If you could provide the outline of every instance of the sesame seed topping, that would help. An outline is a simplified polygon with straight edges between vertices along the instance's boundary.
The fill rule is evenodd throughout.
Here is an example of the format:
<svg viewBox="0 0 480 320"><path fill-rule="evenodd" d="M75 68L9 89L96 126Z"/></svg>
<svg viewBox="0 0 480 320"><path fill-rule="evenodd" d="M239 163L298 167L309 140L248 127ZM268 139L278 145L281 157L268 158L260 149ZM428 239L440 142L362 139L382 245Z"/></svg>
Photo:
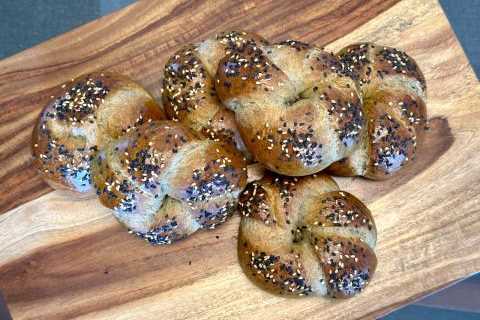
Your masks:
<svg viewBox="0 0 480 320"><path fill-rule="evenodd" d="M100 79L95 80L95 79L87 77L87 79L78 82L69 88L64 95L56 99L53 105L52 111L46 112L46 117L53 119L77 123L87 120L87 121L95 118L94 113L102 99L108 94L109 90ZM66 89L66 83L61 87Z"/></svg>

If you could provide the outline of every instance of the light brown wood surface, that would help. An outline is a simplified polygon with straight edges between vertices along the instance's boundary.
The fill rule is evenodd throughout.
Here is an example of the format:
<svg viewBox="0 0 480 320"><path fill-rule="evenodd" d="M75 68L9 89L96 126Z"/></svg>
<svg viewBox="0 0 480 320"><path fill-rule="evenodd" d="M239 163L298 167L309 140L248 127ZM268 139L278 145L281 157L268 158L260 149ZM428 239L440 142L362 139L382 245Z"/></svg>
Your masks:
<svg viewBox="0 0 480 320"><path fill-rule="evenodd" d="M480 86L438 3L432 0L406 0L396 4L391 1L332 1L322 2L222 2L181 3L148 1L139 3L0 62L0 161L1 167L0 206L5 212L0 217L0 286L15 319L315 319L341 319L372 318L422 294L480 269L480 108ZM317 298L293 299L278 297L260 290L245 277L237 263L236 240L239 218L235 217L213 232L201 232L173 246L152 247L128 234L96 200L75 201L46 187L31 168L28 144L33 123L42 105L54 91L53 87L74 75L102 67L126 73L141 82L158 96L163 64L171 53L182 44L231 27L254 30L271 39L293 38L319 44L328 44L326 48L335 50L355 41L373 41L405 50L414 57L425 73L428 89L428 108L431 124L426 143L414 165L395 179L382 182L345 178L336 179L342 187L366 202L374 215L378 229L378 269L373 281L364 293L350 300L339 301Z"/></svg>

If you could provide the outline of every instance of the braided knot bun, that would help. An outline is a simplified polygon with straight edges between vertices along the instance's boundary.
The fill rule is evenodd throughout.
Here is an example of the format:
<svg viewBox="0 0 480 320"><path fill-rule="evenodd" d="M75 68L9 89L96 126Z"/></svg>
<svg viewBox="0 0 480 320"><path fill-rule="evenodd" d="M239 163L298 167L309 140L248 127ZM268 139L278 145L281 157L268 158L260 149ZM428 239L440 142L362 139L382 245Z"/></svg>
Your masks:
<svg viewBox="0 0 480 320"><path fill-rule="evenodd" d="M350 297L363 290L373 275L377 263L374 249L376 242L376 228L370 212L362 202L347 192L339 191L335 182L328 175L315 175L301 178L270 175L259 181L250 183L240 196L239 209L242 215L238 245L239 260L247 276L259 286L274 293L289 295L326 295L337 298Z"/></svg>
<svg viewBox="0 0 480 320"><path fill-rule="evenodd" d="M296 41L286 41L271 45L249 39L242 45L235 48L219 62L216 85L217 94L226 107L234 111L239 131L249 151L254 155L255 159L272 171L289 176L302 176L317 172L327 167L332 163L349 156L355 149L360 141L365 120L361 110L362 104L355 82L349 77L343 75L341 65L335 56L316 47Z"/></svg>
<svg viewBox="0 0 480 320"><path fill-rule="evenodd" d="M99 152L92 165L93 180L102 204L114 210L115 217L133 232L153 244L167 244L187 236L201 228L213 228L227 219L236 208L239 194L246 185L247 173L243 156L232 146L206 139L201 139L192 131L181 124L171 121L152 122L133 128L125 135L108 145L104 150Z"/></svg>
<svg viewBox="0 0 480 320"><path fill-rule="evenodd" d="M127 77L111 73L94 73L81 76L62 86L64 93L46 105L41 114L33 133L32 145L34 164L40 171L47 183L57 189L71 190L75 195L95 195L91 182L90 161L100 147L124 133L130 127L149 119L160 119L164 117L161 109L147 91Z"/></svg>
<svg viewBox="0 0 480 320"><path fill-rule="evenodd" d="M248 40L252 39L265 44L265 40L254 34L236 31L221 33L200 43L187 46L176 52L168 61L165 67L163 86L163 102L166 113L169 118L183 123L194 130L201 132L211 139L229 141L235 144L238 149L245 153L247 152L238 131L234 118L234 114L223 106L216 96L214 79L218 64L221 58Z"/></svg>
<svg viewBox="0 0 480 320"><path fill-rule="evenodd" d="M369 43L361 43L348 46L341 50L338 54L344 73L356 80L360 86L364 103L363 108L365 116L368 120L366 124L366 132L360 144L353 154L343 160L332 165L329 169L331 173L339 175L359 175L374 179L384 179L397 172L415 157L416 145L422 140L427 119L425 102L426 96L426 85L424 77L414 60L402 51Z"/></svg>

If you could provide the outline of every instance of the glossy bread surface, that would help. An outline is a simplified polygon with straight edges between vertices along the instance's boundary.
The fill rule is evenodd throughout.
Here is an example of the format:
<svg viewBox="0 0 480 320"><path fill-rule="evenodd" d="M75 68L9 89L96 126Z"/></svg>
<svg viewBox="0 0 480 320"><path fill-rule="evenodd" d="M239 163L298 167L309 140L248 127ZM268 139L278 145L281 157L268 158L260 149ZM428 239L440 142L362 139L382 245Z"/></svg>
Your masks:
<svg viewBox="0 0 480 320"><path fill-rule="evenodd" d="M125 76L107 72L99 72L81 76L61 86L63 93L59 97L52 96L52 100L43 109L33 133L32 142L32 148L35 165L47 182L54 188L70 190L72 194L88 196L94 194L91 182L90 161L97 151L109 142L123 134L131 127L139 124L149 119L163 119L163 112L149 93L139 85Z"/></svg>
<svg viewBox="0 0 480 320"><path fill-rule="evenodd" d="M247 178L246 164L242 155L232 146L204 138L178 122L170 121L151 121L130 129L125 135L109 144L104 150L100 150L93 162L92 173L94 184L102 204L114 210L115 217L130 230L153 244L169 244L176 240L182 239L199 229L212 229L226 220L236 208L239 193L245 186Z"/></svg>
<svg viewBox="0 0 480 320"><path fill-rule="evenodd" d="M338 56L341 63L343 72L357 81L361 89L364 103L363 108L366 118L366 133L359 148L351 155L332 165L329 170L332 174L345 175L358 175L377 180L389 178L414 160L418 147L422 146L424 132L427 125L426 98L426 82L422 72L414 59L401 50L371 43L359 43L348 46L338 52Z"/></svg>
<svg viewBox="0 0 480 320"><path fill-rule="evenodd" d="M250 156L240 135L232 112L224 107L218 98L215 89L215 76L219 62L224 56L251 39L261 42L266 41L255 34L242 31L230 31L220 33L201 42L185 46L176 52L166 63L164 74L162 100L168 117L173 120L182 122L194 130L202 133L213 140L229 141L245 154Z"/></svg>
<svg viewBox="0 0 480 320"><path fill-rule="evenodd" d="M329 296L335 298L346 298L363 291L375 272L377 261L374 251L377 234L375 225L371 213L362 202L349 193L339 190L335 182L328 175L316 175L298 178L291 178L272 174L265 176L262 180L250 183L242 193L239 203L239 209L242 215L238 245L239 260L246 274L259 286L274 293L299 296L308 295Z"/></svg>
<svg viewBox="0 0 480 320"><path fill-rule="evenodd" d="M241 46L236 47L220 61L217 73L216 91L221 101L234 112L238 127L245 144L255 159L272 171L289 176L302 176L314 173L326 168L332 163L350 155L357 146L362 136L365 119L362 113L362 102L354 81L342 73L341 65L335 56L317 47L299 41L287 40L270 45L250 39Z"/></svg>

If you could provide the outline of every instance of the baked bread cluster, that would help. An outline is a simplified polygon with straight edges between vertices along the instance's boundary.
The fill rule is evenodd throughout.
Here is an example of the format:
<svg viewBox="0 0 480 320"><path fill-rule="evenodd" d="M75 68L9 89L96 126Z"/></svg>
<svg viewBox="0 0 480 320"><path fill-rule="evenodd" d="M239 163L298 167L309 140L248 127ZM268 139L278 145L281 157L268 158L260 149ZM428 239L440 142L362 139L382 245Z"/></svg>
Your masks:
<svg viewBox="0 0 480 320"><path fill-rule="evenodd" d="M228 109L234 111L239 130L246 145L256 160L265 165L269 170L288 176L304 176L318 172L326 168L331 164L348 156L357 148L362 134L365 121L362 111L361 97L354 80L342 74L341 66L335 56L318 48L296 41L286 41L268 45L249 40L220 61L217 73L216 91L220 99Z"/></svg>
<svg viewBox="0 0 480 320"><path fill-rule="evenodd" d="M96 196L129 231L153 244L168 244L184 238L198 230L215 228L238 210L241 215L238 245L239 261L247 276L259 286L271 292L291 296L313 295L348 298L364 290L375 272L377 261L374 251L377 233L372 214L360 200L346 191L341 191L333 179L321 171L343 176L361 176L375 180L390 178L414 159L426 125L426 86L424 77L414 60L402 51L369 43L352 44L335 54L313 45L293 40L272 43L255 34L241 31L222 32L196 44L189 44L174 53L164 66L161 105L142 87L127 77L111 73L94 73L79 77L62 86L63 94L53 99L43 110L33 134L34 164L52 187L83 196ZM247 164L251 170L247 182Z"/></svg>
<svg viewBox="0 0 480 320"><path fill-rule="evenodd" d="M239 45L221 60L217 72L216 92L223 104L235 113L238 128L247 147L258 161L276 173L292 176L302 176L318 172L329 167L329 171L338 175L359 175L373 179L383 179L397 172L415 156L416 146L420 139L426 122L425 93L425 80L420 70L412 58L398 50L366 43L349 46L336 55L302 42L289 40L270 45L250 39Z"/></svg>
<svg viewBox="0 0 480 320"><path fill-rule="evenodd" d="M111 209L114 216L133 233L153 244L167 244L186 237L199 229L211 229L225 221L236 208L239 194L245 186L247 177L245 158L231 144L207 139L186 126L166 119L162 108L144 88L125 76L104 72L81 76L62 86L63 94L53 100L43 109L33 133L33 148L34 164L39 170L48 184L54 188L69 191L73 196L88 197L97 196L102 204Z"/></svg>

